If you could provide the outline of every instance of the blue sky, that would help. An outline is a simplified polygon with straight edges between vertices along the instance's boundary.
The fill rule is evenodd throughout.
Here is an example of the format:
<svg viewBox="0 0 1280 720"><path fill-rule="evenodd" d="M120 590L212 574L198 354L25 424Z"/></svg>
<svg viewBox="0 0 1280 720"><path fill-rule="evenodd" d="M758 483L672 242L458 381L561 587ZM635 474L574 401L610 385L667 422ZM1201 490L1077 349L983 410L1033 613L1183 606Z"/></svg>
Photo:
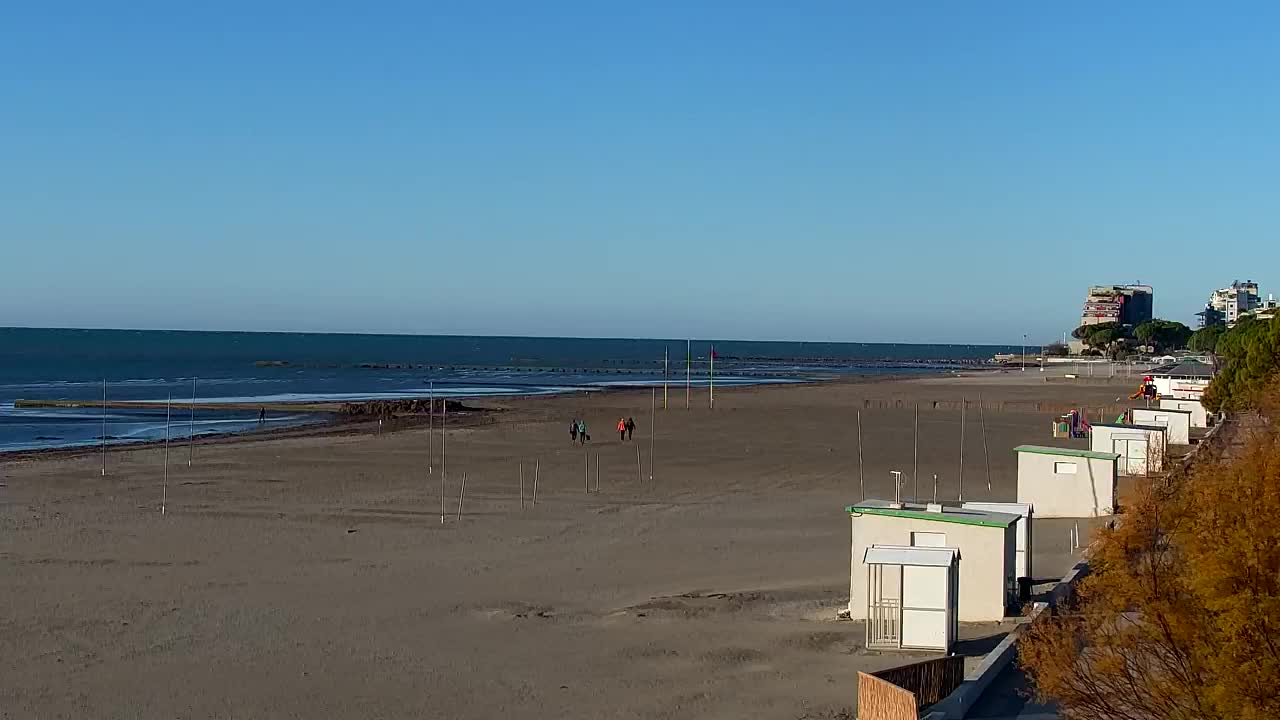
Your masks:
<svg viewBox="0 0 1280 720"><path fill-rule="evenodd" d="M1210 289L1248 277L1279 293L1280 5L1161 3L625 3L548 1L544 3L13 3L0 12L0 325L946 342L1048 341L1073 325L1089 283L1141 281L1156 286L1156 314L1189 322Z"/></svg>

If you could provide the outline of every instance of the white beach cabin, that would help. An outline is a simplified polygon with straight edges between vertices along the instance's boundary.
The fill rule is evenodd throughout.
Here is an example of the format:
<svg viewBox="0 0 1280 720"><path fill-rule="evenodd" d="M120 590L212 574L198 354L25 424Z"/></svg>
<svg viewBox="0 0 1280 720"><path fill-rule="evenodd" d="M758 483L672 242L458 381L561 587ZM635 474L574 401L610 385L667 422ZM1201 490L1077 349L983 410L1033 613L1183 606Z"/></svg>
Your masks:
<svg viewBox="0 0 1280 720"><path fill-rule="evenodd" d="M1011 514L1019 516L1015 529L1016 539L1015 574L1017 578L1033 578L1031 565L1032 547L1032 518L1033 508L1029 503L1009 502L962 502L961 508Z"/></svg>
<svg viewBox="0 0 1280 720"><path fill-rule="evenodd" d="M1181 410L1188 411L1191 415L1190 420L1192 428L1209 428L1209 414L1199 400L1172 398L1162 397L1159 402L1160 409Z"/></svg>
<svg viewBox="0 0 1280 720"><path fill-rule="evenodd" d="M866 647L874 649L905 649L932 650L949 653L956 639L958 627L956 609L959 592L958 551L952 548L875 545L866 549L862 558L867 576L867 603L869 614L866 624Z"/></svg>
<svg viewBox="0 0 1280 720"><path fill-rule="evenodd" d="M1152 472L1162 471L1167 449L1165 428L1149 425L1133 425L1097 423L1090 426L1091 450L1098 452L1109 452L1119 455L1117 471L1120 475L1133 476L1144 476Z"/></svg>
<svg viewBox="0 0 1280 720"><path fill-rule="evenodd" d="M1167 409L1163 408L1155 409L1135 408L1130 411L1130 420L1133 425L1163 427L1166 431L1166 439L1169 444L1190 445L1191 411Z"/></svg>
<svg viewBox="0 0 1280 720"><path fill-rule="evenodd" d="M869 619L866 550L875 545L955 548L959 559L958 598L955 604L958 620L965 622L1001 621L1016 598L1016 527L1018 515L930 504L900 503L870 499L845 508L851 518L851 565L849 610L852 620Z"/></svg>
<svg viewBox="0 0 1280 720"><path fill-rule="evenodd" d="M1046 518L1074 518L1112 515L1115 511L1116 480L1119 455L1111 452L1100 452L1058 447L1024 445L1014 448L1018 458L1017 501L1031 506L1035 516Z"/></svg>

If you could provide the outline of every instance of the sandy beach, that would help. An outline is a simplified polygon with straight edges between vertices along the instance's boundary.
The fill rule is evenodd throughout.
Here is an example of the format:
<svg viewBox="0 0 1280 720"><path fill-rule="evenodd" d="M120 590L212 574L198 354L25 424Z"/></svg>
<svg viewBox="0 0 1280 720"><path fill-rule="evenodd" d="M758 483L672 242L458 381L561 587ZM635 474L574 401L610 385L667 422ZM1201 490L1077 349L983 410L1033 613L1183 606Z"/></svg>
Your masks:
<svg viewBox="0 0 1280 720"><path fill-rule="evenodd" d="M165 511L162 516L163 448L112 449L105 479L94 452L0 459L0 678L0 717L317 717L852 718L857 672L903 664L916 656L866 652L860 625L834 619L849 590L848 504L859 500L857 422L861 411L866 496L892 497L891 469L912 477L912 408L919 402L919 479L904 494L931 497L936 472L939 498L954 500L959 492L960 398L984 401L967 412L963 493L966 500L1014 500L1016 444L1074 444L1050 439L1051 407L1081 405L1109 412L1133 382L1049 383L1035 371L871 383L843 382L717 390L713 411L703 390L685 410L684 387L672 386L665 412L660 388L650 464L650 392L630 390L513 400L483 399L471 403L494 410L492 423L448 431L445 524L441 525L441 446L425 429L245 439L197 447L190 468L186 443L171 445ZM1070 567L1066 530L1037 529L1038 575L1048 578ZM968 626L962 651L980 655L1002 628ZM572 417L585 417L593 439L586 448L571 445L567 430ZM635 440L621 443L614 428L620 416L636 417ZM460 520L456 516L463 472L467 490ZM520 468L524 467L525 507L519 508ZM539 502L531 501L536 466Z"/></svg>

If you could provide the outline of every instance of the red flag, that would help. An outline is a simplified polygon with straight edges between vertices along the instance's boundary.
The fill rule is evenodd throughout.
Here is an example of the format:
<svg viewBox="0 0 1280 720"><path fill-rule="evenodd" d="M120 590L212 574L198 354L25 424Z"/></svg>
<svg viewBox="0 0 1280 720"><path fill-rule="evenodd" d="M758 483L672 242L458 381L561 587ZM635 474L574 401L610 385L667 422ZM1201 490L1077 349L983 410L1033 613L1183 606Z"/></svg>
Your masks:
<svg viewBox="0 0 1280 720"><path fill-rule="evenodd" d="M711 349L711 359L716 359L717 355L716 351L714 350L714 346L712 346Z"/></svg>

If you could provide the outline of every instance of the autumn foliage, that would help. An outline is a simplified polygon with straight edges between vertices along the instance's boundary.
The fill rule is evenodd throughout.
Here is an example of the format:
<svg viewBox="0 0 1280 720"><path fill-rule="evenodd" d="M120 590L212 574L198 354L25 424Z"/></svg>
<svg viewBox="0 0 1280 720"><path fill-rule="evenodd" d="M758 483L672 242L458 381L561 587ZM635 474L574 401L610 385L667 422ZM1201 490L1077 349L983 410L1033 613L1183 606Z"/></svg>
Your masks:
<svg viewBox="0 0 1280 720"><path fill-rule="evenodd" d="M1020 661L1043 695L1059 702L1068 717L1093 720L1249 720L1280 717L1280 436L1264 421L1216 451L1204 452L1191 469L1140 487L1115 527L1103 532L1091 554L1091 574L1081 583L1075 602L1033 625L1020 645ZM1261 403L1269 410L1280 407L1280 389L1273 385Z"/></svg>

